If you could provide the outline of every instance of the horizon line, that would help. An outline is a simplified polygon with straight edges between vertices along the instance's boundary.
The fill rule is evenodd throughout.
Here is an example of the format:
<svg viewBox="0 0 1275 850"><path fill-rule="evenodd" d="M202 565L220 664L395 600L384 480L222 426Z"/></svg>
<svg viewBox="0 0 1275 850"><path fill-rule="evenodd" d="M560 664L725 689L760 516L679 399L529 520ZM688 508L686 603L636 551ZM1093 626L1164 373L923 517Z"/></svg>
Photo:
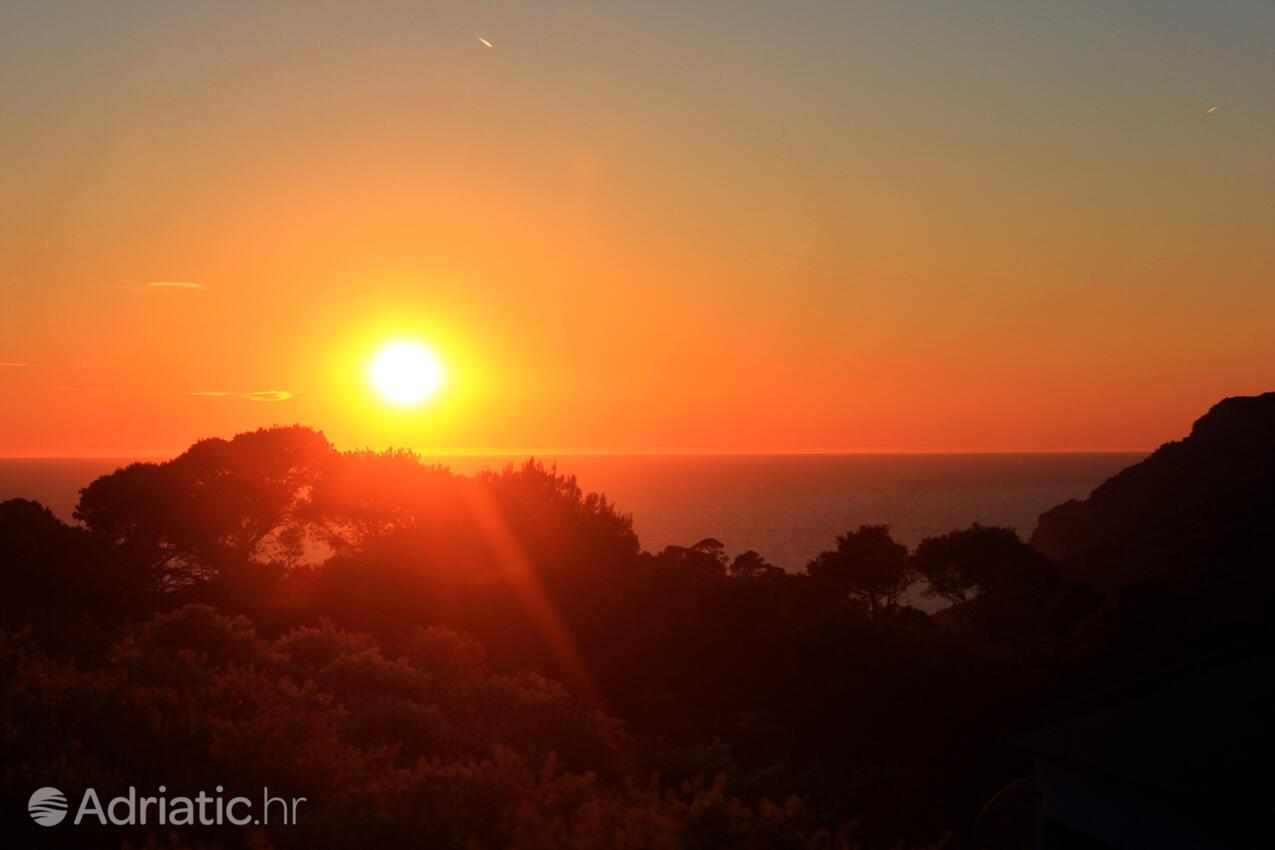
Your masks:
<svg viewBox="0 0 1275 850"><path fill-rule="evenodd" d="M858 450L820 449L721 450L671 449L560 449L536 448L498 449L418 449L410 447L387 445L378 447L363 446L347 449L337 448L339 452L380 451L407 449L424 458L546 458L569 457L822 457L873 456L968 456L975 455L998 456L1033 455L1121 455L1150 454L1154 449L944 449ZM0 453L0 460L164 460L176 457L186 450L148 450L130 452L70 453Z"/></svg>

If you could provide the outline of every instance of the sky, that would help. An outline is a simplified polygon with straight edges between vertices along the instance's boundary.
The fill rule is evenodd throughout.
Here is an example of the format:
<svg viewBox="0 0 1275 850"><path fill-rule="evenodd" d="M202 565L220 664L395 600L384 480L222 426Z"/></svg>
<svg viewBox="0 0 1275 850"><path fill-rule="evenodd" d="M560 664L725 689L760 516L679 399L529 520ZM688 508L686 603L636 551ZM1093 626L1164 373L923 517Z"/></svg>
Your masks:
<svg viewBox="0 0 1275 850"><path fill-rule="evenodd" d="M425 452L1140 451L1181 436L1220 397L1275 390L1275 3L1259 2L648 2L68 3L0 4L0 455L147 455L177 452L196 439L293 421L321 428L340 448L407 446ZM439 394L419 407L391 406L368 385L367 366L381 346L400 339L428 345L446 372Z"/></svg>

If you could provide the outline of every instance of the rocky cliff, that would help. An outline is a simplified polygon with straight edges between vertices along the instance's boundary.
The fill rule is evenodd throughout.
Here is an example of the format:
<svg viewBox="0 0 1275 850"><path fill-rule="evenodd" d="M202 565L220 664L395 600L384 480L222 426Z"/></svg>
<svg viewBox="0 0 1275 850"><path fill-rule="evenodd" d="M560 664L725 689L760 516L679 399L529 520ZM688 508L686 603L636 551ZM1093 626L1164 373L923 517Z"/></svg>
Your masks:
<svg viewBox="0 0 1275 850"><path fill-rule="evenodd" d="M1275 567L1275 393L1224 399L1196 422L1187 438L1161 446L1154 454L1107 480L1083 500L1072 500L1044 513L1030 542L1061 565L1068 577L1084 579L1110 594L1135 583L1152 582L1178 594L1239 595L1253 591L1268 592Z"/></svg>

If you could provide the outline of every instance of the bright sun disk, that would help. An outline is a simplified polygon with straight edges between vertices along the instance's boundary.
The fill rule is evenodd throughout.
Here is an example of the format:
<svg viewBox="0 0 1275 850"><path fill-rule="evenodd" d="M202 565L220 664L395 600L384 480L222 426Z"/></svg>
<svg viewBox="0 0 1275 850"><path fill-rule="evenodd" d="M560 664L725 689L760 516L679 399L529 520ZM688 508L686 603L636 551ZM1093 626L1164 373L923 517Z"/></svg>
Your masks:
<svg viewBox="0 0 1275 850"><path fill-rule="evenodd" d="M442 366L430 350L415 342L404 341L390 344L381 349L373 359L369 371L370 380L377 393L385 399L395 404L412 405L426 401L436 393L442 381Z"/></svg>

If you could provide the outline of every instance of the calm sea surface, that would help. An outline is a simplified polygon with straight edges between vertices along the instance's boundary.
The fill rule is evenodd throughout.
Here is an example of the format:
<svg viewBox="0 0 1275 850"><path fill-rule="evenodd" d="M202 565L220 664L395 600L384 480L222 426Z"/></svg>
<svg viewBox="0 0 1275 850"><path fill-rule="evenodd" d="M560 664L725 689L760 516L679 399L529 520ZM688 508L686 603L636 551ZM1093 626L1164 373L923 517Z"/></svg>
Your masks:
<svg viewBox="0 0 1275 850"><path fill-rule="evenodd" d="M889 523L898 540L912 546L922 538L977 522L1010 526L1029 536L1040 513L1069 498L1082 497L1109 476L1142 458L1141 454L982 454L974 455L636 456L568 456L557 459L559 470L576 474L583 488L602 491L632 516L644 547L653 551L669 544L688 545L710 535L723 541L731 554L754 548L775 564L798 570L814 555L833 544L837 534L865 523ZM68 520L81 486L127 462L121 459L0 459L0 500L21 496L41 501ZM431 459L465 473L510 464L510 457L452 457Z"/></svg>

